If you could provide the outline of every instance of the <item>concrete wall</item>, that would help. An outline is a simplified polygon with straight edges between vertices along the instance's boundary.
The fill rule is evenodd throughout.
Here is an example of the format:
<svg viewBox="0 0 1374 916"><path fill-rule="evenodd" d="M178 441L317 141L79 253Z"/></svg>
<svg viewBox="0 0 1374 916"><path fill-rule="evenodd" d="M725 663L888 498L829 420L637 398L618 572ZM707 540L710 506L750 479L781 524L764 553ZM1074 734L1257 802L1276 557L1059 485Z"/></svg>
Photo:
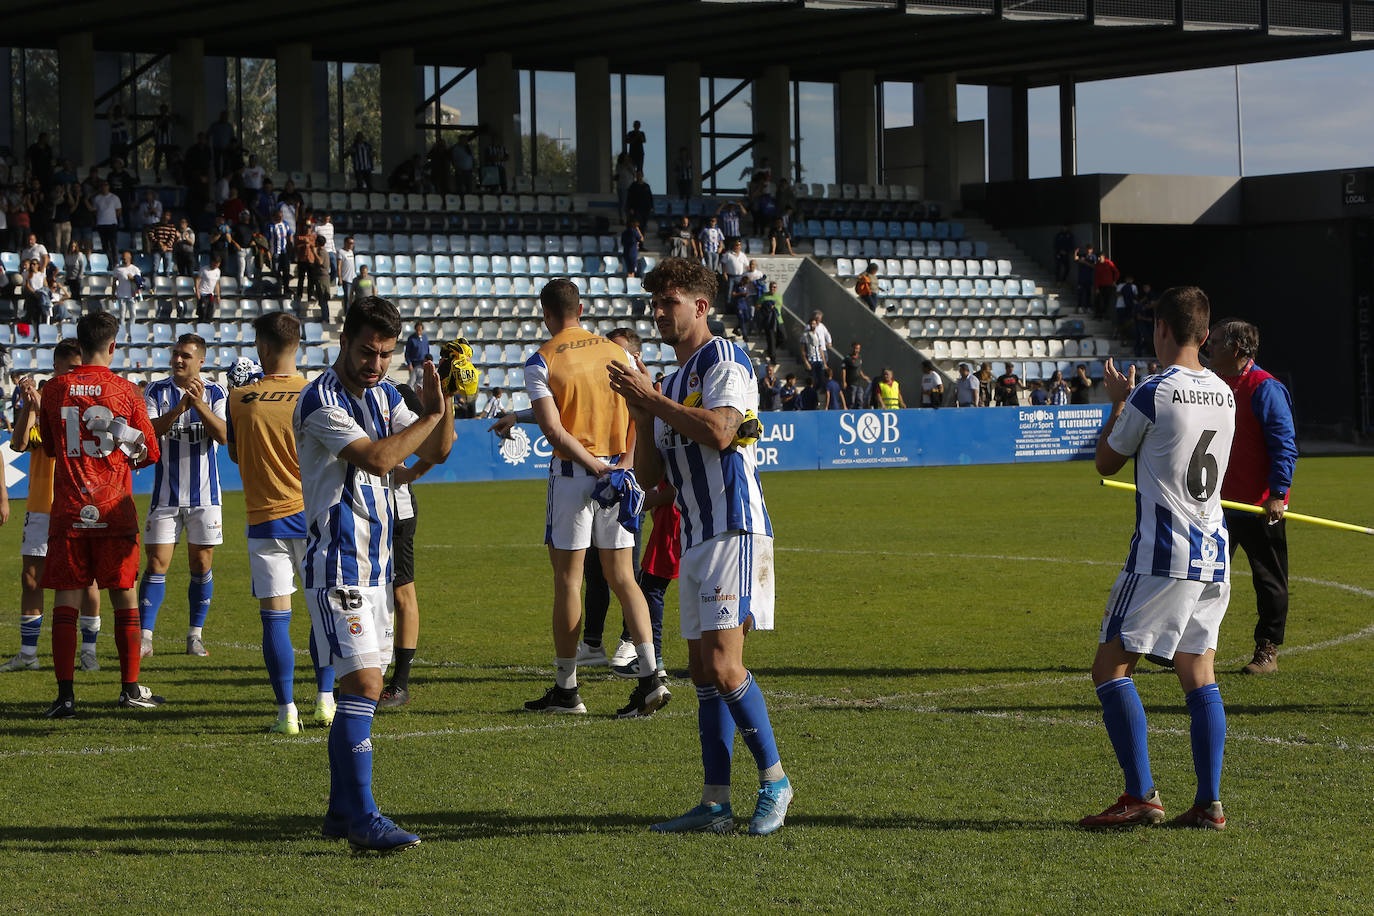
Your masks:
<svg viewBox="0 0 1374 916"><path fill-rule="evenodd" d="M1100 189L1099 221L1103 223L1133 223L1186 225L1209 224L1234 225L1242 221L1241 179L1221 176L1099 175Z"/></svg>
<svg viewBox="0 0 1374 916"><path fill-rule="evenodd" d="M884 173L882 181L889 184L911 184L921 189L923 196L926 191L926 159L924 147L924 132L920 126L888 129L883 131L883 151ZM984 151L984 121L961 121L957 126L959 184L981 184L985 174Z"/></svg>

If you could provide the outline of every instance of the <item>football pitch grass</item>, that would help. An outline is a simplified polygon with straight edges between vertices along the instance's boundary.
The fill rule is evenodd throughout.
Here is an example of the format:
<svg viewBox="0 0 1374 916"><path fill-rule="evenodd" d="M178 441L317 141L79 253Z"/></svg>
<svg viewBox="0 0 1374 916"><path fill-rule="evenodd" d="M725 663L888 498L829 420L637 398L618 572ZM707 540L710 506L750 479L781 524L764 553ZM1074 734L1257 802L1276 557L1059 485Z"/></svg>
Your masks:
<svg viewBox="0 0 1374 916"><path fill-rule="evenodd" d="M1121 833L1083 832L1074 822L1116 800L1122 785L1087 674L1108 590L1127 552L1133 500L1100 487L1089 463L1070 464L771 474L763 480L777 535L778 630L750 636L745 657L767 696L783 760L798 792L784 831L767 839L744 836L757 776L743 742L735 741L734 796L739 835L656 836L646 828L695 804L701 786L694 700L671 589L664 635L674 701L650 720L614 720L632 685L595 668L581 673L587 717L541 717L518 710L551 683L550 576L542 539L544 484L536 482L420 486L417 556L422 629L410 707L379 713L374 724L376 796L383 810L425 843L396 857L358 858L318 835L328 784L324 730L309 725L295 738L265 733L276 714L261 660L259 614L250 593L239 495L228 494L204 659L184 656L186 560L178 548L144 681L169 701L157 711L117 711L118 672L107 606L98 673L77 673L78 720L52 723L38 717L53 695L48 616L39 650L44 670L0 675L0 864L7 907L17 912L574 913L982 912L1365 912L1374 893L1371 801L1374 777L1374 579L1366 537L1291 524L1292 608L1278 675L1253 679L1236 674L1252 651L1253 593L1242 555L1217 659L1229 723L1222 791L1230 824L1225 833L1152 829ZM1155 778L1171 817L1191 804L1194 785L1186 712L1176 678L1143 662L1137 680L1148 715ZM1294 509L1367 524L1374 520L1374 460L1328 457L1299 462ZM17 651L17 557L23 502L0 533L0 579L12 584L0 626L0 654ZM298 648L296 698L308 723L314 696L299 595L292 630Z"/></svg>

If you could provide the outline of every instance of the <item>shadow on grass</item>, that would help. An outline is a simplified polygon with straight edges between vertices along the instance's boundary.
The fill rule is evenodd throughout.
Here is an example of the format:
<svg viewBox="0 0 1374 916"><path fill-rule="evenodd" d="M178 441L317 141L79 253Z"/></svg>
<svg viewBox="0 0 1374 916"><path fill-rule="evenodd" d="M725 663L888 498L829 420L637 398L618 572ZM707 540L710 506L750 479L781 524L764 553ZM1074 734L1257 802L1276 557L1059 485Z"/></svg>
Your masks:
<svg viewBox="0 0 1374 916"><path fill-rule="evenodd" d="M1088 678L1086 666L1051 665L1035 666L992 666L986 667L964 666L934 667L838 667L819 665L814 667L787 666L775 667L750 667L750 671L758 677L910 678L919 677L1002 675L1080 674Z"/></svg>
<svg viewBox="0 0 1374 916"><path fill-rule="evenodd" d="M104 847L103 852L162 855L170 851L154 845L165 843L212 845L231 852L233 844L242 844L258 852L264 841L277 842L328 841L319 834L323 814L190 813L102 819L91 825L47 826L28 824L8 825L0 839L0 850L67 854ZM428 841L456 841L506 837L617 834L648 835L652 817L614 814L584 815L567 814L525 815L502 811L459 810L455 811L395 812L397 823ZM1072 824L1062 820L936 818L898 814L871 816L839 815L810 815L798 813L788 819L789 827L827 829L1006 832L1067 830ZM204 853L204 848L175 851ZM748 817L740 817L736 823L745 824Z"/></svg>

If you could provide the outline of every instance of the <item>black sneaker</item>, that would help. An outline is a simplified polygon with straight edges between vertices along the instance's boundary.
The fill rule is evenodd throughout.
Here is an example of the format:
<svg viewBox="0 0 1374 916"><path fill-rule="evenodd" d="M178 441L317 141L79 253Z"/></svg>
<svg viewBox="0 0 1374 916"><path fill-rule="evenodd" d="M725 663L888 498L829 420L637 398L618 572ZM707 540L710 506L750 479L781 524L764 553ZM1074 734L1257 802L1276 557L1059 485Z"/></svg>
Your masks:
<svg viewBox="0 0 1374 916"><path fill-rule="evenodd" d="M616 712L617 718L627 718L648 716L666 705L672 697L664 680L655 675L638 679L640 680L630 696L628 704Z"/></svg>
<svg viewBox="0 0 1374 916"><path fill-rule="evenodd" d="M406 705L412 700L408 688L389 685L382 690L377 704L379 708L394 708Z"/></svg>
<svg viewBox="0 0 1374 916"><path fill-rule="evenodd" d="M528 711L567 714L585 714L587 711L576 688L562 688L555 685L547 690L541 698L526 702L523 707Z"/></svg>
<svg viewBox="0 0 1374 916"><path fill-rule="evenodd" d="M48 719L74 719L76 716L74 698L68 698L58 697L42 715Z"/></svg>
<svg viewBox="0 0 1374 916"><path fill-rule="evenodd" d="M138 685L132 690L122 691L117 701L118 706L125 708L155 708L166 702L162 696L153 694L146 686Z"/></svg>

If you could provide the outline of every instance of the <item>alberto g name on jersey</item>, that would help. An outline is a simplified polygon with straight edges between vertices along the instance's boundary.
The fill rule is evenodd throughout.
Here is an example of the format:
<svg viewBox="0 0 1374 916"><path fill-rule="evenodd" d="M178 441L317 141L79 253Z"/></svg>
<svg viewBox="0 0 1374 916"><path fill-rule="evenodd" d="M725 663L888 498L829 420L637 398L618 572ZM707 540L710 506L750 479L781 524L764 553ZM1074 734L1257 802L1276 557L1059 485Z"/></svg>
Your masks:
<svg viewBox="0 0 1374 916"><path fill-rule="evenodd" d="M151 507L193 507L222 505L217 462L218 445L209 434L198 412L191 408L181 415L160 439L161 456L156 466ZM150 418L159 417L175 409L183 397L183 391L169 377L149 384L144 393L145 404ZM204 399L219 419L225 420L228 394L225 388L215 383L206 383Z"/></svg>
<svg viewBox="0 0 1374 916"><path fill-rule="evenodd" d="M1130 395L1107 442L1119 455L1135 455L1136 527L1125 566L1125 572L1208 582L1229 581L1228 535L1220 503L1220 485L1226 473L1235 427L1235 399L1229 387L1212 373L1173 366L1141 383Z"/></svg>
<svg viewBox="0 0 1374 916"><path fill-rule="evenodd" d="M394 386L386 381L353 397L332 368L308 384L300 395L293 423L300 466L308 470L303 476L302 487L307 525L306 550L302 571L306 589L342 586L384 586L393 579L392 537L395 517L390 476L374 476L339 457L340 450L361 438L382 439L411 426L417 419Z"/></svg>
<svg viewBox="0 0 1374 916"><path fill-rule="evenodd" d="M730 447L721 451L688 439L658 418L654 424L655 441L662 454L668 479L677 490L676 500L680 513L683 551L725 532L740 531L772 537L773 533L763 497L752 446ZM735 408L742 416L758 408L758 390L750 360L742 347L715 336L663 381L663 395L687 406L711 409L724 406Z"/></svg>

